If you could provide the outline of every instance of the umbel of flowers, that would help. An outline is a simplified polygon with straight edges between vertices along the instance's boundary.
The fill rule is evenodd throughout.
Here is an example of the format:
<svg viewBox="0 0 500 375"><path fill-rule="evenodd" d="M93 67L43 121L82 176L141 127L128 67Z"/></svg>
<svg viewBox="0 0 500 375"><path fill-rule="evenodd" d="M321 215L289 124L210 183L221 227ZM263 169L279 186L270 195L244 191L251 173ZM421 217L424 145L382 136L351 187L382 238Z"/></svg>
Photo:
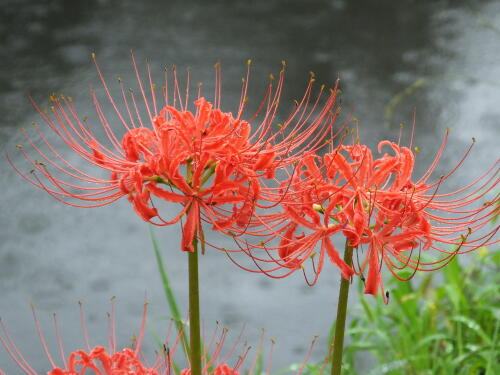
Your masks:
<svg viewBox="0 0 500 375"><path fill-rule="evenodd" d="M180 333L174 333L170 323L163 345L163 350L158 351L152 360L147 360L147 356L143 351L143 341L145 333L148 303L144 304L142 319L137 334L130 331L131 337L131 345L123 348L118 347L116 333L115 303L113 297L111 312L108 316L108 346L93 345L87 327L82 304L79 303L83 342L83 348L68 353L64 348L63 339L57 317L53 314L57 350L55 355L50 349L52 343L48 342L34 308L32 307L34 320L41 346L47 359L50 370L43 373L50 375L73 375L84 374L107 375L171 375L178 371L182 375L191 375L191 369L188 363L186 368L177 369L176 365L180 363L176 352L186 350L182 346ZM246 343L241 343L241 334L228 350L224 349L228 331L225 327L221 330L217 328L211 337L206 343L204 354L202 358L202 374L209 375L238 375L250 349ZM27 375L37 375L40 373L34 369L18 348L3 322L0 319L0 343L16 363L22 372ZM233 366L227 365L233 354L238 354ZM256 352L260 355L262 340ZM255 367L249 369L251 374ZM0 374L4 374L0 368Z"/></svg>
<svg viewBox="0 0 500 375"><path fill-rule="evenodd" d="M412 151L412 138L408 147L389 141L381 141L378 146L379 157L375 157L370 149L355 137L350 145L343 143L332 147L322 156L315 153L306 153L288 174L288 178L281 182L280 212L270 216L254 217L248 227L245 239L239 240L241 248L253 259L257 268L250 271L264 273L272 277L283 277L297 270L305 271L305 262L311 262L314 278L305 280L311 285L315 284L323 268L325 256L339 269L342 276L332 360L332 375L340 374L349 281L356 274L366 283L364 293L376 295L381 291L384 299L389 300L384 290L381 274L384 265L399 280L407 281L418 271L433 271L446 266L454 257L497 242L498 225L487 230L486 226L498 214L500 199L495 189L499 182L500 163L498 159L478 177L453 191L446 191L445 181L457 171L471 151L475 139L454 168L446 174L432 179L444 151L449 131L447 131L433 161L420 178L414 178L415 155L419 148ZM345 259L341 258L332 241L335 234L345 237ZM267 236L267 241L251 242L251 233ZM423 259L423 253L431 251L441 256L433 260ZM401 276L398 271L410 269L410 276ZM275 238L274 244L268 238Z"/></svg>
<svg viewBox="0 0 500 375"><path fill-rule="evenodd" d="M248 252L256 261L264 264L257 271L266 273L281 272L286 269L302 270L305 262L313 262L314 278L308 281L312 286L323 268L325 254L339 269L345 280L356 274L366 281L364 293L376 295L384 287L380 276L383 263L397 278L399 270L406 269L428 271L442 268L456 256L496 242L495 236L499 226L481 231L498 212L499 197L494 190L499 181L499 160L495 161L483 174L454 191L444 191L446 180L458 169L470 152L475 140L452 170L444 175L431 179L445 148L449 131L447 129L435 159L419 179L414 178L415 153L412 149L390 141L381 141L378 146L379 158L366 146L360 143L358 136L350 146L343 143L333 147L321 156L315 153L306 153L281 186L284 196L281 200L282 211L272 219L276 221L286 217L279 225L272 225L271 221L253 220L254 228L267 228L269 237L274 236L280 240L274 248L261 243L251 246L246 242ZM356 249L356 263L348 266L339 256L332 242L334 235L343 235L350 247ZM432 262L422 260L422 252L435 251L443 257ZM258 254L270 254L273 250L278 256L266 259ZM272 265L265 269L266 263Z"/></svg>
<svg viewBox="0 0 500 375"><path fill-rule="evenodd" d="M243 119L251 64L249 59L247 74L243 81L240 103L235 114L221 111L221 84L220 65L216 64L214 103L210 103L201 94L201 83L193 102L194 107L190 108L189 74L183 96L174 67L171 78L166 72L164 85L160 94L152 80L148 65L148 86L146 90L132 54L133 63L146 116L144 120L133 90L127 96L120 78L122 107L120 111L97 64L96 68L122 134L119 141L118 130L106 116L95 91L91 90L99 124L106 137L101 141L95 132L96 125L79 115L71 97L51 95L50 111L41 108L32 100L34 106L47 126L73 151L88 164L97 168L89 172L72 164L50 143L40 125L33 123L41 145L23 130L24 139L38 155L34 158L22 144L17 146L31 167L31 175L14 166L23 177L61 202L77 207L97 207L111 203L122 197L127 197L137 214L146 221L159 226L172 225L185 218L181 249L193 252L193 238L203 238L201 220L214 224L215 229L227 228L236 223L240 226L247 222L254 210L254 206L266 193L261 180L274 179L276 170L286 167L298 161L305 152L314 152L320 149L326 136L330 134L337 113L334 109L337 92L336 88L330 90L324 103L318 108L326 90L323 86L312 104L311 99L314 78L310 79L302 99L296 103L287 119L277 127L274 120L282 92L285 68L284 61L277 84L272 75L259 108L248 121ZM154 199L180 204L181 209L175 217L167 219L155 206ZM101 168L109 174L104 178L91 175Z"/></svg>

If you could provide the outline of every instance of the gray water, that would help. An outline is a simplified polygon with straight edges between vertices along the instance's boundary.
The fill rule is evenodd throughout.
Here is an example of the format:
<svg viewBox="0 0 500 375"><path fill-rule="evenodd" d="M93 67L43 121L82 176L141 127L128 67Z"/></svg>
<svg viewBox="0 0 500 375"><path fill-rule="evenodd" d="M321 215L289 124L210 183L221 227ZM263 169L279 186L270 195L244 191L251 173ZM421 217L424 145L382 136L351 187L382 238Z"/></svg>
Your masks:
<svg viewBox="0 0 500 375"><path fill-rule="evenodd" d="M17 128L38 120L25 95L29 93L42 104L53 91L73 96L83 114L93 112L87 88L99 84L89 56L94 51L110 83L118 76L133 83L129 52L133 48L142 68L147 59L159 75L163 66L176 65L180 70L190 67L194 82L204 81L208 93L213 86L213 62L221 61L223 69L223 109L231 112L239 99L240 79L250 57L254 62L251 97L257 101L270 73L278 73L281 60L287 60L287 69L283 105L300 95L312 70L320 81L331 85L338 75L342 80L344 119L350 113L359 120L362 140L372 146L384 138L396 140L401 122L410 127L414 108L417 114L415 144L420 147L421 172L436 150L447 126L453 130L439 171L450 170L474 136L479 140L469 161L448 185L450 189L489 166L498 156L500 109L500 1L440 1L432 2L402 1L249 1L237 3L233 1L192 2L186 1L50 1L4 0L0 2L0 37L3 42L0 52L0 144L18 161L14 145L22 140ZM51 197L23 181L2 158L0 178L1 202L0 229L0 315L33 367L42 372L48 366L36 336L28 303L34 303L46 332L52 331L51 313L57 311L68 351L81 346L77 301L83 300L93 343L105 344L105 322L111 296L117 296L119 337L123 346L138 329L145 293L151 306L149 331L163 332L168 311L152 251L147 225L136 216L126 200L99 209L77 209L57 203ZM207 335L214 328L216 320L231 329L233 340L244 323L245 335L255 348L261 327L266 330L266 338L277 338L273 370L294 362L301 362L314 335L321 335L312 356L316 361L325 354L326 333L334 315L339 272L327 265L314 289L306 286L300 273L279 281L235 269L225 256L210 250L201 260L202 314ZM187 278L186 255L178 251L179 227L165 227L157 231L174 289L184 315L187 309L186 286ZM10 374L20 373L5 353L0 350L0 367ZM423 84L406 95L397 95L420 79ZM144 349L152 351L154 343L150 339ZM356 292L351 295L351 307L356 305ZM366 366L366 359L360 358L360 367ZM74 157L61 149L66 158Z"/></svg>

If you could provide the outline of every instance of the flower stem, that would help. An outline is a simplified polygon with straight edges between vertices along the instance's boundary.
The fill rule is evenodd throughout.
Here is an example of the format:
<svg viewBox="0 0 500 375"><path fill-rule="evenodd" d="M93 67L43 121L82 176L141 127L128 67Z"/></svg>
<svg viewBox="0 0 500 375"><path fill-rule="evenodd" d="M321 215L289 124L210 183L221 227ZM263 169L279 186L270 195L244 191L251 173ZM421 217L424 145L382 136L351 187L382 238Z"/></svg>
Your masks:
<svg viewBox="0 0 500 375"><path fill-rule="evenodd" d="M346 280L342 276L341 279L339 294L337 309L337 314L333 347L332 366L331 375L340 375L341 373L342 360L344 336L345 329L346 317L350 280ZM348 240L346 240L344 256L344 261L350 266L352 266L352 258L353 248L348 244Z"/></svg>
<svg viewBox="0 0 500 375"><path fill-rule="evenodd" d="M189 294L189 310L190 344L190 355L191 375L201 375L201 349L200 326L200 313L199 292L198 269L198 246L197 239L193 238L193 245L194 251L188 253Z"/></svg>

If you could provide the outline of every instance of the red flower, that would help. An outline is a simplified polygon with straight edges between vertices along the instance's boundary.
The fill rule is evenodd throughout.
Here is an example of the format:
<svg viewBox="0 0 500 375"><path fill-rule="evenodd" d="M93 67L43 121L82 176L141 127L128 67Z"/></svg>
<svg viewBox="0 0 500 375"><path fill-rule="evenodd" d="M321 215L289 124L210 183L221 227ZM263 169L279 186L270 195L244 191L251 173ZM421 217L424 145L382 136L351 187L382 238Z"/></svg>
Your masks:
<svg viewBox="0 0 500 375"><path fill-rule="evenodd" d="M321 158L313 153L304 156L287 180L281 183L283 210L260 222L261 232L275 239L279 244L273 247L271 239L253 245L246 241L243 246L258 266L257 272L263 272L274 277L282 277L296 270L304 268L304 262L312 259L315 276L311 284L315 283L322 269L325 253L340 270L344 278L349 278L354 272L366 278L365 293L376 294L382 289L381 272L383 263L398 279L405 279L396 272L406 268L413 270L411 276L418 270L430 271L443 267L457 255L498 242L494 235L498 232L498 226L488 230L482 230L498 213L499 195L495 194L492 200L486 202L486 196L492 194L499 181L499 164L498 160L481 176L456 191L441 193L444 183L461 165L470 152L470 147L453 170L433 182L429 180L438 165L447 141L447 133L437 154L429 168L419 180L413 180L415 156L411 149L388 141L379 142L379 154L385 146L392 151L376 159L367 146L356 143L350 146L341 144L330 151ZM342 234L355 250L354 261L355 266L353 270L339 258L331 239L335 234ZM422 251L434 250L444 255L436 261L424 261L421 256ZM315 255L318 250L320 255L316 264ZM272 276L279 271L285 271L279 276Z"/></svg>
<svg viewBox="0 0 500 375"><path fill-rule="evenodd" d="M332 90L322 108L317 109L324 87L311 107L309 103L314 79L311 79L302 100L296 104L288 118L275 131L273 127L284 80L284 63L275 88L272 76L259 109L248 121L243 120L250 70L250 61L243 85L240 103L235 115L220 111L220 66L216 64L216 81L214 105L203 98L199 87L193 110L189 110L189 74L185 94L181 95L176 70L173 71L173 89L169 87L167 74L162 92L163 110L148 68L148 84L153 100L149 100L133 56L132 58L146 115L142 113L134 93L126 94L120 79L123 111L114 100L97 64L97 71L110 104L122 129L120 135L106 115L94 91L91 92L98 120L107 138L100 141L86 118L79 116L70 97L52 95L51 115L33 103L43 120L62 142L89 165L107 171L108 177L96 176L78 167L53 146L39 125L34 124L40 143L23 131L26 141L39 156L33 158L23 145L17 146L25 158L33 167L31 175L24 173L9 160L19 174L63 203L79 207L94 207L106 205L126 196L141 219L157 225L172 225L185 217L181 250L193 251L192 241L196 237L203 239L201 221L211 223L215 229L227 232L244 230L250 221L261 196L276 196L275 189L265 186L263 180L273 181L277 169L291 165L298 160L304 151L314 151L322 147L324 139L330 132L336 114L332 110L335 103L336 90ZM182 205L179 213L169 220L163 217L153 198Z"/></svg>
<svg viewBox="0 0 500 375"><path fill-rule="evenodd" d="M144 306L143 318L138 335L133 337L133 347L118 350L116 346L115 327L115 310L113 301L112 310L109 319L108 340L109 344L107 348L100 346L91 346L81 306L80 310L84 340L86 348L74 351L66 355L63 345L57 320L54 314L55 333L61 365L57 364L56 358L51 353L46 339L42 332L41 326L34 310L33 315L41 344L50 365L50 369L46 374L51 375L77 375L81 374L114 375L128 374L133 375L169 375L173 373L173 357L179 345L180 335L175 338L174 342L169 343L172 325L168 330L167 338L163 344L164 352L157 354L154 362L148 363L141 349L144 334L147 311L147 302ZM239 342L239 338L229 353L224 357L220 355L227 333L225 328L220 336L216 330L211 341L207 343L206 350L211 351L210 360L205 353L202 375L238 375L248 350L246 343L241 356L232 368L225 363ZM0 342L10 356L17 364L22 372L28 375L34 375L38 374L20 352L2 321L0 319ZM186 375L190 373L190 369L185 369L180 372ZM214 341L217 336L218 340L214 346Z"/></svg>
<svg viewBox="0 0 500 375"><path fill-rule="evenodd" d="M127 348L120 350L116 349L114 301L110 317L109 338L109 349L99 346L91 347L81 305L80 309L83 333L86 349L73 351L66 357L57 321L54 314L54 321L56 332L56 337L62 364L62 366L57 365L55 360L49 350L49 346L43 333L34 309L33 314L41 344L49 362L51 370L46 373L50 375L74 375L88 373L115 375L123 373L141 375L156 375L165 373L168 365L160 355L152 366L145 363L142 356L141 347L144 333L147 309L147 304L144 304L144 309L141 327L133 348ZM0 342L22 371L28 375L36 375L39 373L33 369L18 349L3 323L0 320Z"/></svg>

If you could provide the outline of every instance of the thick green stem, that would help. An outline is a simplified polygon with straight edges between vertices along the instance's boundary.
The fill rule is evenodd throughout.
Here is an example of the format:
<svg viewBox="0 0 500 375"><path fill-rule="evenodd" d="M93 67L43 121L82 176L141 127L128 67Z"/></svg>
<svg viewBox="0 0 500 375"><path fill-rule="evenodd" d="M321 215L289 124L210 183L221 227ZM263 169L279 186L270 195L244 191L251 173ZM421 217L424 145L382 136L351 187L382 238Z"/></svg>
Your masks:
<svg viewBox="0 0 500 375"><path fill-rule="evenodd" d="M341 279L338 302L337 309L337 315L335 327L335 332L333 346L332 366L331 373L333 375L340 375L341 373L342 360L344 336L345 329L346 317L350 280L347 280L342 277ZM352 258L353 248L348 245L348 241L346 240L344 256L344 261L350 266L352 266Z"/></svg>
<svg viewBox="0 0 500 375"><path fill-rule="evenodd" d="M201 375L201 348L200 325L200 313L199 292L198 269L198 251L197 240L196 237L193 242L194 251L188 253L189 292L189 316L190 338L190 355L191 375Z"/></svg>

